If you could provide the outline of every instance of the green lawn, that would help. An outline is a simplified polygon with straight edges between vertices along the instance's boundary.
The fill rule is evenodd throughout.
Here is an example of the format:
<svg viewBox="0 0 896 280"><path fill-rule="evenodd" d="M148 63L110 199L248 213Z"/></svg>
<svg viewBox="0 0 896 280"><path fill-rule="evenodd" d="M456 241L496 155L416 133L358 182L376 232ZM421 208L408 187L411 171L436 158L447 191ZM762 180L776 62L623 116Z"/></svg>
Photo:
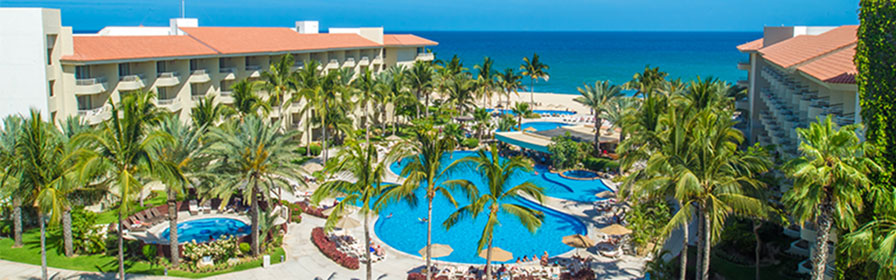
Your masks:
<svg viewBox="0 0 896 280"><path fill-rule="evenodd" d="M131 209L130 214L136 213L143 210L153 207L165 204L166 202L166 196L164 192L159 191L155 191L150 195L148 199L144 200L144 206L142 207L139 206L139 202L133 202ZM116 206L98 214L96 223L106 225L110 223L118 221L118 207Z"/></svg>

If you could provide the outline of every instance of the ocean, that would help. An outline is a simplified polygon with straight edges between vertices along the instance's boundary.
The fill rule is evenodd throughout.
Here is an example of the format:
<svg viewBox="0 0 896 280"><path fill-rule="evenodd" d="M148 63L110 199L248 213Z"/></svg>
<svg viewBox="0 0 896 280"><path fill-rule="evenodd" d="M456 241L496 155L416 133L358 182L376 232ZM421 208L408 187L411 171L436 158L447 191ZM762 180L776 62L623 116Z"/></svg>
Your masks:
<svg viewBox="0 0 896 280"><path fill-rule="evenodd" d="M547 82L539 81L535 86L535 92L567 93L574 94L584 83L593 84L599 80L608 80L614 84L621 84L630 80L634 74L643 71L645 66L658 67L663 71L668 72L671 79L693 80L699 75L702 79L710 76L733 83L746 78L748 72L736 69L737 62L747 60L748 56L738 51L735 46L762 37L760 32L467 32L445 31L415 31L409 32L438 42L439 46L431 47L437 59L449 60L455 54L464 61L464 66L472 70L474 65L482 62L484 56L488 56L495 61L495 69L501 71L509 67L518 70L524 56L531 57L533 53L538 53L540 59L550 67L548 71L550 78ZM523 83L528 87L527 77Z"/></svg>

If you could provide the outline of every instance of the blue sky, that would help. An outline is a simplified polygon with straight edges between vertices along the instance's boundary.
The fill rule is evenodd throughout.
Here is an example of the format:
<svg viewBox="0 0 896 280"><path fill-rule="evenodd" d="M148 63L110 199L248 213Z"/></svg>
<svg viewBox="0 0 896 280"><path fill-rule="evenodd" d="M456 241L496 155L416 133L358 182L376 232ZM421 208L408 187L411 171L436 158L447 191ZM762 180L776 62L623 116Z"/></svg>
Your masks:
<svg viewBox="0 0 896 280"><path fill-rule="evenodd" d="M582 31L591 30L616 31L760 31L763 26L798 25L832 25L857 24L858 0L547 0L306 0L186 0L186 17L198 17L201 26L293 26L295 20L320 20L321 28L349 26L383 26L387 30L457 30ZM63 24L78 30L97 30L108 25L168 25L168 19L180 15L180 0L106 0L84 1L62 0L35 1L23 0L0 0L0 7L46 7L62 9Z"/></svg>

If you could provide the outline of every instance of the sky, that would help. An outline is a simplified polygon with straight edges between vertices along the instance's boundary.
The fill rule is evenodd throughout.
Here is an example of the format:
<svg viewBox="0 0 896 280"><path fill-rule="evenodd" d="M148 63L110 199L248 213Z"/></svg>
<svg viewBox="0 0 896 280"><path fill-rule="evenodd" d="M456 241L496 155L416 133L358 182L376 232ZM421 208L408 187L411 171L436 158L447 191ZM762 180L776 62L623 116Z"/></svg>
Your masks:
<svg viewBox="0 0 896 280"><path fill-rule="evenodd" d="M318 20L322 29L336 27L382 26L388 31L648 31L761 31L763 26L800 25L833 25L858 24L857 16L858 0L423 0L185 0L186 17L199 18L199 26L293 26L296 20ZM0 0L0 7L44 7L61 9L63 25L70 26L77 31L95 31L107 26L167 26L169 18L180 17L181 0L100 0L86 1L64 0Z"/></svg>

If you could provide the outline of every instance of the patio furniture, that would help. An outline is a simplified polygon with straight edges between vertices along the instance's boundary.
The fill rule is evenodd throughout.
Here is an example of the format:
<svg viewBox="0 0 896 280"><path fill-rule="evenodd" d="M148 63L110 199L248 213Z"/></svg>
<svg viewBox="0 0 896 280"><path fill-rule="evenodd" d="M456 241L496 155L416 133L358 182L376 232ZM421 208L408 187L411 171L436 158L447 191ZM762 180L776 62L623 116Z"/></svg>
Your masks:
<svg viewBox="0 0 896 280"><path fill-rule="evenodd" d="M199 211L198 206L198 204L196 200L190 200L189 203L189 207L188 209L191 215L198 215Z"/></svg>

